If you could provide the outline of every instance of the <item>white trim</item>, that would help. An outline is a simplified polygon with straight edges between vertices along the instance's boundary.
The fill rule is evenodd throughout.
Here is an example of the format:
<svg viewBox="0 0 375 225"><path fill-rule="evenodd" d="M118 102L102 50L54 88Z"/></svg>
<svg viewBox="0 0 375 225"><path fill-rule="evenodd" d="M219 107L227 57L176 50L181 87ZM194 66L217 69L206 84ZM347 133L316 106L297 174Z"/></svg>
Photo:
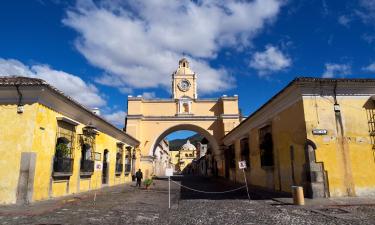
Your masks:
<svg viewBox="0 0 375 225"><path fill-rule="evenodd" d="M80 123L76 121L63 116L58 116L55 118L59 121L63 121L72 125L75 126L79 125Z"/></svg>

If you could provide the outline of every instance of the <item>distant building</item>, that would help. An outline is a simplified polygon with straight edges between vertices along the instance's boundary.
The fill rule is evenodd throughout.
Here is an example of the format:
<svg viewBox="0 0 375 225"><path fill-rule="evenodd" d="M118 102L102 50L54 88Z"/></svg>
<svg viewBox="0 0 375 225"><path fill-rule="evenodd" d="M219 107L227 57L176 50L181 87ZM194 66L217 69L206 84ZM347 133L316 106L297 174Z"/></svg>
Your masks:
<svg viewBox="0 0 375 225"><path fill-rule="evenodd" d="M138 140L130 136L105 120L96 113L88 109L40 79L21 77L0 77L0 198L0 204L26 203L81 192L131 181L131 173L135 165L136 148L139 144Z"/></svg>
<svg viewBox="0 0 375 225"><path fill-rule="evenodd" d="M171 158L169 152L169 142L165 139L163 139L156 148L155 150L154 159L154 175L159 176L165 176L165 172L166 168L170 168L171 166Z"/></svg>
<svg viewBox="0 0 375 225"><path fill-rule="evenodd" d="M193 144L192 145L188 139L187 142L180 148L179 153L179 159L180 171L185 172L183 173L188 173L191 171L186 171L185 168L191 164L194 159L196 159L196 148Z"/></svg>
<svg viewBox="0 0 375 225"><path fill-rule="evenodd" d="M180 155L179 151L170 151L169 154L170 154L170 158L172 166L174 170L174 172L181 172L180 167Z"/></svg>

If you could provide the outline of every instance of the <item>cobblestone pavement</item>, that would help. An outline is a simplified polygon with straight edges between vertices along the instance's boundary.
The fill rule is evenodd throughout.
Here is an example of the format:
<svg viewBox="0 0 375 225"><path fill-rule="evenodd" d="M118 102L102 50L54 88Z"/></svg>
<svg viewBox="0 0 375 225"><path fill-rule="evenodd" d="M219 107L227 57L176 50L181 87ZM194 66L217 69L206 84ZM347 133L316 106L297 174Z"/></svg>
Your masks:
<svg viewBox="0 0 375 225"><path fill-rule="evenodd" d="M248 201L245 188L232 193L218 195L193 192L172 183L172 207L168 210L168 182L164 180L157 180L150 190L138 189L129 185L120 185L115 187L105 188L97 192L95 198L95 191L75 196L66 197L61 199L41 202L36 203L30 206L14 206L0 207L0 224L289 224L375 224L375 205L367 205L323 206L319 205L302 207L280 203L271 197L279 197L284 194L277 194L251 188L251 196L254 200ZM190 177L173 177L179 184L205 191L223 191L240 187L222 180Z"/></svg>

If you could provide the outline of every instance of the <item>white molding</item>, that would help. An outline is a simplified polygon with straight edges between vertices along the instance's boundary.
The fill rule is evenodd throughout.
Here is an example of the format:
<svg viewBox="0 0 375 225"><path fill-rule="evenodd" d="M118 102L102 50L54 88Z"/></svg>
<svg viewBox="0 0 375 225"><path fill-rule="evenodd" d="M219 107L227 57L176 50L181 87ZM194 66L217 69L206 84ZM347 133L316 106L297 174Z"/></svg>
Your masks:
<svg viewBox="0 0 375 225"><path fill-rule="evenodd" d="M72 125L75 126L79 125L79 122L76 121L66 117L62 116L58 116L55 118L59 121L63 121Z"/></svg>

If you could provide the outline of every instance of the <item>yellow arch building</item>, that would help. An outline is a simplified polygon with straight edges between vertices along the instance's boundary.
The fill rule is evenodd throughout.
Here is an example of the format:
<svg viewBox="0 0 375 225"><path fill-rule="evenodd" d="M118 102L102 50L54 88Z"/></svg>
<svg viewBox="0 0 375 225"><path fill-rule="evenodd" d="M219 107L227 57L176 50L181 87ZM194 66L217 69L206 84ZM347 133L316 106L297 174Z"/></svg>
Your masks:
<svg viewBox="0 0 375 225"><path fill-rule="evenodd" d="M201 134L209 141L213 149L213 153L219 175L223 175L224 167L224 158L222 149L220 149L222 142L222 138L230 131L239 124L240 118L238 104L238 96L229 97L225 96L215 99L204 99L198 98L197 87L198 76L191 69L188 61L184 58L179 61L177 70L172 75L172 98L166 99L146 99L140 96L136 97L128 96L128 114L126 120L126 132L135 137L141 143L137 156L136 165L144 171L146 177L151 176L153 155L155 148L160 141L169 134L175 131L182 130L190 130Z"/></svg>

